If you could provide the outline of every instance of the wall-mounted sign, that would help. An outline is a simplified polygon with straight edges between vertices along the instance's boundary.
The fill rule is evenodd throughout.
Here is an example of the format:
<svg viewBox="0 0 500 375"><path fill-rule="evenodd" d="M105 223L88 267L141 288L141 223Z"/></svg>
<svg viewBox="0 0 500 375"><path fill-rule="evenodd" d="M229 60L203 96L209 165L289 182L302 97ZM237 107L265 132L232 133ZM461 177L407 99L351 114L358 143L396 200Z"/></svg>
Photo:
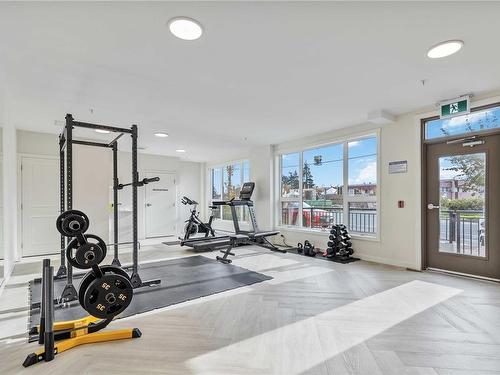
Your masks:
<svg viewBox="0 0 500 375"><path fill-rule="evenodd" d="M405 160L403 161L395 161L389 162L389 174L402 173L407 173L407 161Z"/></svg>
<svg viewBox="0 0 500 375"><path fill-rule="evenodd" d="M445 101L440 103L440 118L442 119L449 118L470 113L470 95L464 96L459 98Z"/></svg>

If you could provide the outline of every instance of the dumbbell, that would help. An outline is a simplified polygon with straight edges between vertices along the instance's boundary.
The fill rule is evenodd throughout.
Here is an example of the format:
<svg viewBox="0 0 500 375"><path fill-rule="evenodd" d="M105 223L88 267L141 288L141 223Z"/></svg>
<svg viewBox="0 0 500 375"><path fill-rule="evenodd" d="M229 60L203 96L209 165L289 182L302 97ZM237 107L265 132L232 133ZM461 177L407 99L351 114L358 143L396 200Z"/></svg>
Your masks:
<svg viewBox="0 0 500 375"><path fill-rule="evenodd" d="M335 248L329 247L326 249L327 255L327 257L330 257L335 256L335 255L337 251Z"/></svg>
<svg viewBox="0 0 500 375"><path fill-rule="evenodd" d="M330 247L341 247L343 243L344 244L345 244L344 242L337 240L331 240L333 241L328 241L327 246Z"/></svg>
<svg viewBox="0 0 500 375"><path fill-rule="evenodd" d="M329 238L331 240L336 240L344 236L338 235L330 235Z"/></svg>

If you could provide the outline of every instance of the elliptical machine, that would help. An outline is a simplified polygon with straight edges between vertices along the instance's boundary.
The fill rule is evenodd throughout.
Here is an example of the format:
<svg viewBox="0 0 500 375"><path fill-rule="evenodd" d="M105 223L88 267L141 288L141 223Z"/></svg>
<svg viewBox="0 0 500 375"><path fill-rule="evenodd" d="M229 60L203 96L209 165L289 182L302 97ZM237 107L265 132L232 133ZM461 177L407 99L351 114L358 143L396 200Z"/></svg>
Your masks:
<svg viewBox="0 0 500 375"><path fill-rule="evenodd" d="M197 209L198 202L195 201L185 196L181 199L182 204L192 206L190 209L190 215L189 219L185 221L186 223L184 230L184 236L183 241L187 240L198 233L203 233L205 237L215 237L215 231L212 227L212 223L214 218L214 210L218 208L215 206L208 206L211 210L211 214L208 222L204 223L199 217L199 213Z"/></svg>

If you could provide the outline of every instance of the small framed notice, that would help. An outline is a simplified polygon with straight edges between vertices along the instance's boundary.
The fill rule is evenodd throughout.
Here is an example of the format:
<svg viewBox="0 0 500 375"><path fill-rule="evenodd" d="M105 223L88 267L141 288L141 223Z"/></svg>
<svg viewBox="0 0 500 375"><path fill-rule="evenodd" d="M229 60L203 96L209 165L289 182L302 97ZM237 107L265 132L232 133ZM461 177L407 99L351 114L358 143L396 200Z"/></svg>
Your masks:
<svg viewBox="0 0 500 375"><path fill-rule="evenodd" d="M407 161L405 160L403 161L393 161L389 162L389 174L402 173L407 173Z"/></svg>

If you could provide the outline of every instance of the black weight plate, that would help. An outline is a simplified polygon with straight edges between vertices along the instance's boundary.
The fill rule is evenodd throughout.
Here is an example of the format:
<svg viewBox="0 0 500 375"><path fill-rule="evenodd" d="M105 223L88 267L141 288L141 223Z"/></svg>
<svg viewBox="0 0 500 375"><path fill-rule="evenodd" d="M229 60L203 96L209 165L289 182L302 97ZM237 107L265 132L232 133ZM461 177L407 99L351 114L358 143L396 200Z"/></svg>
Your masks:
<svg viewBox="0 0 500 375"><path fill-rule="evenodd" d="M98 264L101 263L104 258L102 249L100 244L88 243L80 246L76 249L74 258L76 262L80 267L78 268L84 268L86 269Z"/></svg>
<svg viewBox="0 0 500 375"><path fill-rule="evenodd" d="M104 274L107 273L113 273L124 276L125 277L130 280L130 277L126 271L120 267L111 265L101 266L101 270Z"/></svg>
<svg viewBox="0 0 500 375"><path fill-rule="evenodd" d="M80 305L83 307L84 303L84 295L86 290L92 281L93 281L97 278L93 271L88 272L82 279L79 286L79 291L78 293ZM108 273L115 273L123 276L130 280L130 278L126 271L119 267L110 265L100 266L100 269L103 274Z"/></svg>
<svg viewBox="0 0 500 375"><path fill-rule="evenodd" d="M96 252L97 257L92 261L85 262L85 258L84 255L87 250L85 244L80 244L77 238L74 238L68 245L66 249L66 257L68 261L73 267L81 269L87 269L102 262L106 256L107 251L107 247L105 243L101 238L97 236L92 234L83 235L87 243L95 245L99 247L100 251L96 249L95 254ZM80 254L79 249L84 246L84 248ZM89 241L89 239L93 239L95 241ZM75 255L72 254L75 250Z"/></svg>
<svg viewBox="0 0 500 375"><path fill-rule="evenodd" d="M72 217L74 219L78 221L81 225L77 232L84 233L88 229L89 225L89 220L86 214L81 211L77 210L68 210L59 215L56 221L56 228L62 235L70 237L74 237L74 231L67 231L70 229L67 227L68 223L68 219Z"/></svg>
<svg viewBox="0 0 500 375"><path fill-rule="evenodd" d="M79 300L80 305L83 307L84 299L85 292L92 281L93 282L96 278L96 276L93 271L91 271L85 275L80 282L78 294Z"/></svg>
<svg viewBox="0 0 500 375"><path fill-rule="evenodd" d="M73 237L77 235L85 232L87 226L85 220L81 215L71 214L64 218L61 222L60 226L63 234L69 237Z"/></svg>
<svg viewBox="0 0 500 375"><path fill-rule="evenodd" d="M76 213L71 213L58 221L56 225L59 231L64 235L69 237L73 237L80 233L84 233L88 227L84 217L80 215L74 214Z"/></svg>
<svg viewBox="0 0 500 375"><path fill-rule="evenodd" d="M131 302L133 295L133 288L129 279L119 274L108 272L101 277L94 280L89 284L84 294L83 301L83 308L91 315L98 318L105 319L112 318L125 310Z"/></svg>

